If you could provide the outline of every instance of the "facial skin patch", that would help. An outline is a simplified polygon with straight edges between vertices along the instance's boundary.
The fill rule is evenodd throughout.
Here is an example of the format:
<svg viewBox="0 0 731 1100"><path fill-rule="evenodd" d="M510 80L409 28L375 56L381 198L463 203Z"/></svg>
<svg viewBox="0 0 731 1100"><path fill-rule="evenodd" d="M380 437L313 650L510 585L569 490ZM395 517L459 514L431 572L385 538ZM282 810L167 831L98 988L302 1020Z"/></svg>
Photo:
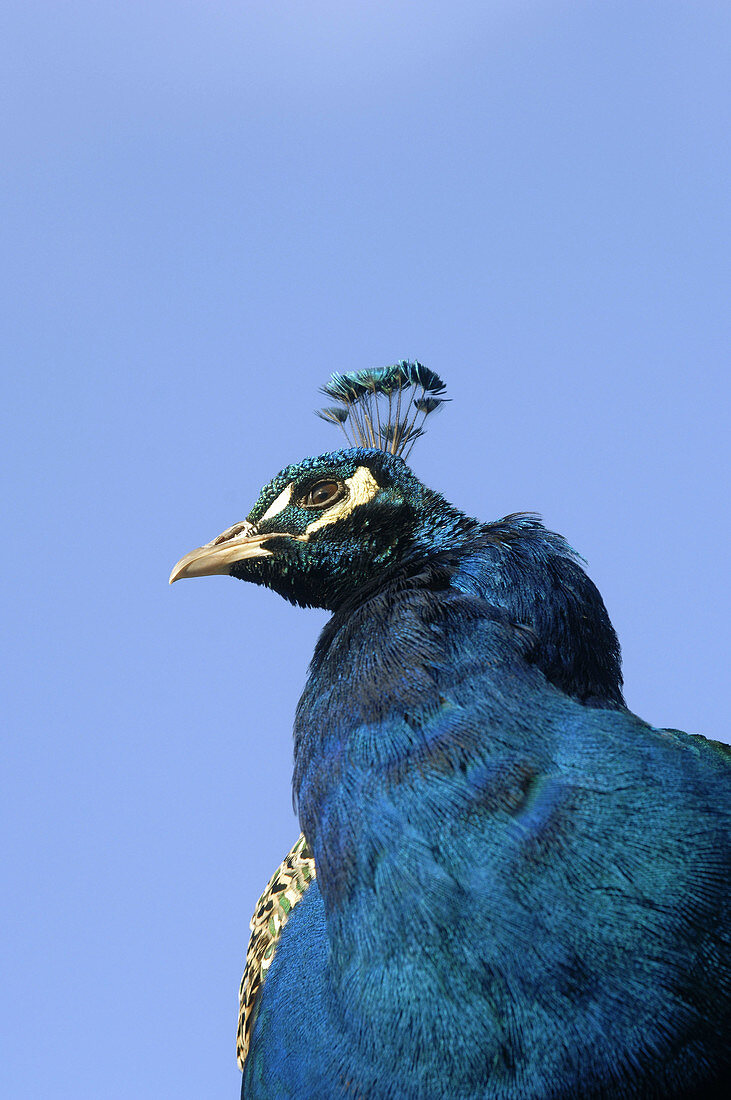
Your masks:
<svg viewBox="0 0 731 1100"><path fill-rule="evenodd" d="M258 522L260 524L271 519L283 511L290 503L293 491L293 483L290 483L276 498Z"/></svg>
<svg viewBox="0 0 731 1100"><path fill-rule="evenodd" d="M380 489L369 468L365 466L359 466L350 478L345 479L344 483L348 490L348 494L306 527L306 537L323 528L346 517L358 507L367 503L375 497Z"/></svg>

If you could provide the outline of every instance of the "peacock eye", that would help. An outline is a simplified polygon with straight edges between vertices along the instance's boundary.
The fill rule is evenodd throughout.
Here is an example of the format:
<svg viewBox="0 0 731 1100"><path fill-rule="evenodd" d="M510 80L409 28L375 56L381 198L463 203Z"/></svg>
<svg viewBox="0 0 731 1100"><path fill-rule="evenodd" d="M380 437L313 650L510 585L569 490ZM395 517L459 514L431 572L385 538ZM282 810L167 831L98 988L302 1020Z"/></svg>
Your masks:
<svg viewBox="0 0 731 1100"><path fill-rule="evenodd" d="M301 502L303 506L308 507L324 508L334 503L343 496L343 487L341 482L334 480L322 480L313 484L305 494Z"/></svg>

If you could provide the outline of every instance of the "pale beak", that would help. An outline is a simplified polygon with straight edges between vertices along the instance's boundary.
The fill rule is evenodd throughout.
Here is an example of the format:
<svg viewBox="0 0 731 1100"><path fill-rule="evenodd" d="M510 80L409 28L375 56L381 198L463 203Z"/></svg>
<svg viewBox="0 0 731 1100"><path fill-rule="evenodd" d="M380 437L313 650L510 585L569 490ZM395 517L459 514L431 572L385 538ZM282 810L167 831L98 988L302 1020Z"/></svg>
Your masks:
<svg viewBox="0 0 731 1100"><path fill-rule="evenodd" d="M264 549L262 543L272 538L272 534L258 534L254 526L245 521L234 525L209 543L188 553L177 562L170 575L169 584L184 578L222 574L228 574L231 565L244 559L259 558L271 555L271 551Z"/></svg>

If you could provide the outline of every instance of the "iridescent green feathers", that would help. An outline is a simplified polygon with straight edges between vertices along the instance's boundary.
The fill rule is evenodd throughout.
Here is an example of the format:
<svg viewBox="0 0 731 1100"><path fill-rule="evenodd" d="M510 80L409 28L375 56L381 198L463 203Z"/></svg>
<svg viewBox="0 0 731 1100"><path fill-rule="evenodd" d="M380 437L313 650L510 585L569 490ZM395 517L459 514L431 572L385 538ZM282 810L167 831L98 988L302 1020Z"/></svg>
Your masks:
<svg viewBox="0 0 731 1100"><path fill-rule="evenodd" d="M334 375L320 391L340 404L316 411L321 418L340 427L351 445L379 449L391 454L407 457L415 441L423 434L426 417L440 408L447 399L441 396L445 390L445 384L437 374L417 361L402 360L393 365Z"/></svg>

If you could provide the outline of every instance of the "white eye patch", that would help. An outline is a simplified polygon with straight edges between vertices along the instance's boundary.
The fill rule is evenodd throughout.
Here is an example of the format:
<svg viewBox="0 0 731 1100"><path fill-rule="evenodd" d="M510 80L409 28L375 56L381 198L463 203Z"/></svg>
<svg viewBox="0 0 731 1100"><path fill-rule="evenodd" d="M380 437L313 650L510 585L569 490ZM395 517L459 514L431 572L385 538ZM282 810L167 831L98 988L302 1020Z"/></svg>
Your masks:
<svg viewBox="0 0 731 1100"><path fill-rule="evenodd" d="M317 517L307 526L305 534L297 537L306 539L311 533L347 516L357 507L373 499L380 488L367 466L360 466L350 478L345 479L344 483L348 491L345 496L323 512L316 513ZM292 501L294 484L290 483L275 499L258 522L260 524L272 519L285 510Z"/></svg>
<svg viewBox="0 0 731 1100"><path fill-rule="evenodd" d="M372 500L379 491L380 487L367 466L360 466L350 478L345 479L344 483L348 490L347 495L326 510L306 528L306 538L314 532L347 516L356 508Z"/></svg>
<svg viewBox="0 0 731 1100"><path fill-rule="evenodd" d="M290 503L293 491L293 485L291 482L275 499L257 523L260 524L271 519L283 511Z"/></svg>

